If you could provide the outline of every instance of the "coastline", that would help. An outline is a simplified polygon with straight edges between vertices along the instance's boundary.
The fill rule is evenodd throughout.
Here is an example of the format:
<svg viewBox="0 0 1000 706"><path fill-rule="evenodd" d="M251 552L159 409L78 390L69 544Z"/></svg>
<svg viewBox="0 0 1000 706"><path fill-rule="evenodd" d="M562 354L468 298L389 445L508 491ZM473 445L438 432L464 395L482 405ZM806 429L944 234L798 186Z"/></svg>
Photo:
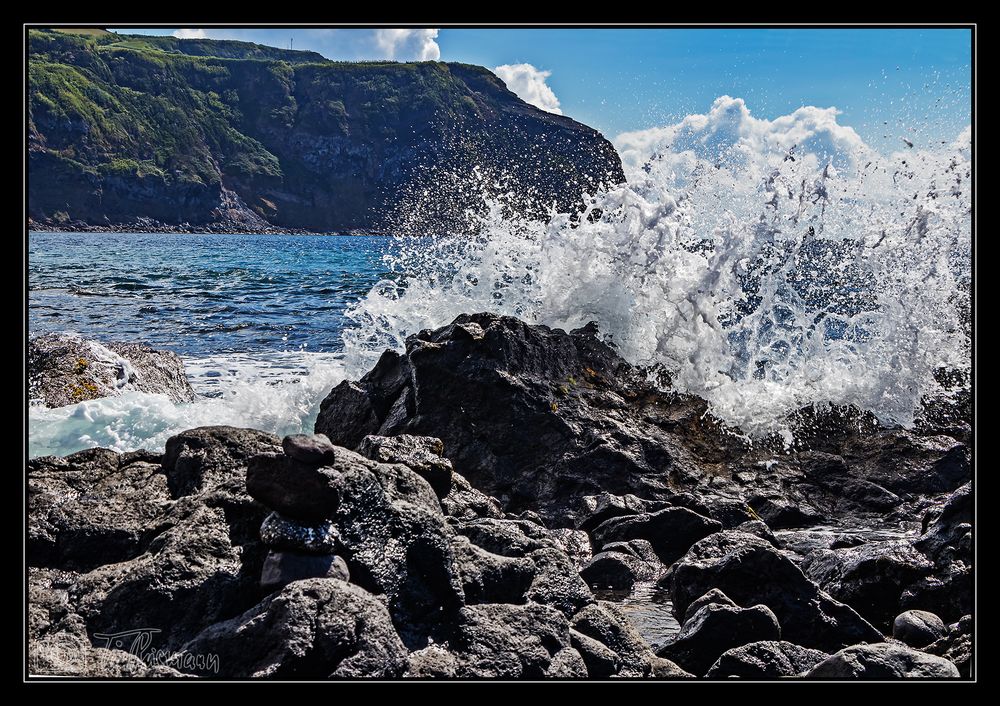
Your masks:
<svg viewBox="0 0 1000 706"><path fill-rule="evenodd" d="M218 224L193 225L189 224L174 225L159 223L95 225L82 223L64 224L41 223L28 219L27 232L72 233L113 234L118 233L143 234L181 234L204 235L282 235L317 236L385 237L392 234L377 231L360 229L350 229L339 232L314 231L273 226L266 228L240 227Z"/></svg>

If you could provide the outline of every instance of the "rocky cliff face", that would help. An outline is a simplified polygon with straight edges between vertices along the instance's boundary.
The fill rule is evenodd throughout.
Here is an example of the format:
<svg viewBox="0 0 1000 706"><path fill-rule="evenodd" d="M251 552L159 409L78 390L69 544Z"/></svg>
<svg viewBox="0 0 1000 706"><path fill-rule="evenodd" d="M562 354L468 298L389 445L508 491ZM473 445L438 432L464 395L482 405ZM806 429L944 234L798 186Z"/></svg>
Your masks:
<svg viewBox="0 0 1000 706"><path fill-rule="evenodd" d="M465 210L480 205L482 192L510 191L517 194L516 207L540 214L553 204L569 210L583 192L625 180L619 159L611 144L597 132L566 117L546 113L521 101L484 67L441 63L335 63L308 52L285 52L243 43L118 36L75 36L32 30L29 37L29 216L38 223L71 227L128 225L147 218L167 226L224 224L240 230L263 230L270 226L326 232L463 228Z"/></svg>

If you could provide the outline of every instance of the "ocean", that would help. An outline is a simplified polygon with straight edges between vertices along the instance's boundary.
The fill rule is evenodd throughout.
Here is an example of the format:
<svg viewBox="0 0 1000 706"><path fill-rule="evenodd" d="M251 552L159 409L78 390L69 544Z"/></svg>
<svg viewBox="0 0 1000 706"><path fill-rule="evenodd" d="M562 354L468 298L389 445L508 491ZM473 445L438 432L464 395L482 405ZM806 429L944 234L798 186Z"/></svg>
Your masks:
<svg viewBox="0 0 1000 706"><path fill-rule="evenodd" d="M178 405L161 396L135 393L55 409L29 408L29 454L63 454L93 446L160 449L170 435L191 427L218 423L254 427L282 434L311 429L321 399L340 380L362 376L385 348L402 349L408 334L448 323L461 312L492 311L566 329L596 321L606 339L634 364L669 372L673 388L705 397L713 413L748 435L786 431L786 415L807 404L853 404L872 411L886 424L910 426L923 396L936 393L936 370L968 371L970 365L971 157L968 132L933 149L907 149L885 156L867 147L852 129L836 124L836 114L805 108L761 128L738 99L720 99L708 115L691 116L656 137L619 143L629 183L585 196L586 214L553 214L544 222L519 219L501 198L488 201L476 235L429 234L422 238L262 235L30 233L28 239L29 335L56 330L99 340L140 341L181 354L198 400Z"/></svg>

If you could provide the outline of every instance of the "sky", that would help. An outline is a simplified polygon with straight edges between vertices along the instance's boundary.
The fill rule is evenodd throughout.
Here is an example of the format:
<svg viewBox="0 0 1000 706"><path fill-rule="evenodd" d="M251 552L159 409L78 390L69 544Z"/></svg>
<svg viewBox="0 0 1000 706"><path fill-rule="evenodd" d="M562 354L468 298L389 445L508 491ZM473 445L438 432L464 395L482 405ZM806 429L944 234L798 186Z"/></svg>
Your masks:
<svg viewBox="0 0 1000 706"><path fill-rule="evenodd" d="M314 50L331 59L441 60L478 64L494 70L521 98L550 112L559 112L594 127L613 140L618 134L678 123L688 114L706 114L720 95L743 99L754 118L773 120L804 106L838 109L837 123L851 127L871 146L884 152L898 148L903 137L919 146L953 138L971 121L971 31L967 29L706 29L665 28L653 29L323 29L232 29L203 27L199 28L114 29L119 32L238 39L276 46Z"/></svg>

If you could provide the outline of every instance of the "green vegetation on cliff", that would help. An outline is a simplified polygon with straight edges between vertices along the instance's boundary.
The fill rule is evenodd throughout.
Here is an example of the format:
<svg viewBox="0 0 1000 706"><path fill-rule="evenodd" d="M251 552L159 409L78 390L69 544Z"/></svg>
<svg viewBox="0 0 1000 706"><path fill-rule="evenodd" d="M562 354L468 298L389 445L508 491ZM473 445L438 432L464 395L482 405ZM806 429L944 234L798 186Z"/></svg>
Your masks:
<svg viewBox="0 0 1000 706"><path fill-rule="evenodd" d="M425 228L429 219L446 219L470 205L469 184L476 173L506 178L538 208L555 203L568 208L586 189L623 180L620 162L610 144L589 127L526 105L506 89L501 80L482 67L447 63L331 62L312 52L290 51L241 42L57 31L29 31L29 215L40 222L70 219L94 225L129 223L142 216L170 224L223 222L262 223L321 231L390 228L402 222Z"/></svg>

